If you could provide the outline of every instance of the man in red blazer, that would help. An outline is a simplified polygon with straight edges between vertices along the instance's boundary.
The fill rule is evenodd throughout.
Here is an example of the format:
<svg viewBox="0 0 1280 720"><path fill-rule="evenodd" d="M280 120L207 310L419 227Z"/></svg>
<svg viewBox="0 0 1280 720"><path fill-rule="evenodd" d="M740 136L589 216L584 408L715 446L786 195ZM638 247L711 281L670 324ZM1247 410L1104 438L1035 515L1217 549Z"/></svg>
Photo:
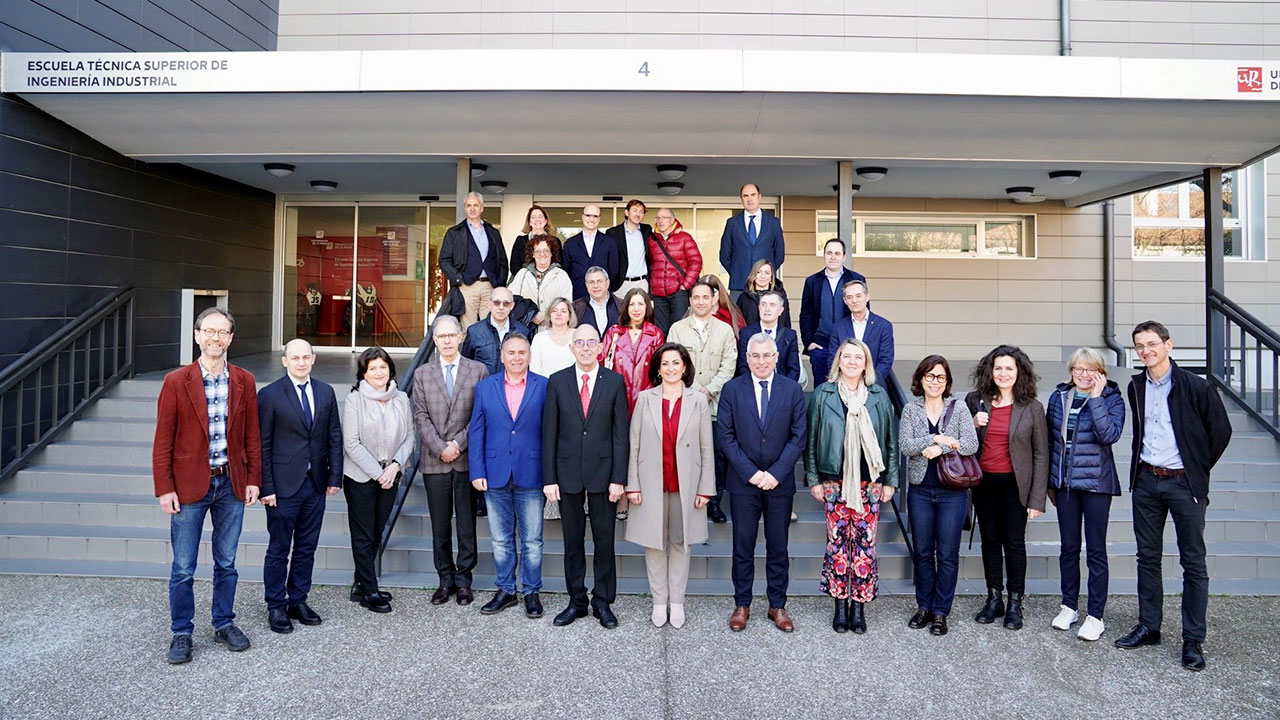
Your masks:
<svg viewBox="0 0 1280 720"><path fill-rule="evenodd" d="M196 362L165 375L158 402L156 433L153 448L153 476L156 495L163 510L171 516L171 540L174 556L169 584L172 638L167 660L172 664L190 662L194 612L193 581L205 515L212 517L213 594L212 617L214 640L237 652L250 648L250 642L234 624L233 606L238 576L235 566L235 556L241 531L244 506L256 503L261 482L261 452L255 379L250 372L228 364L226 354L234 334L235 320L229 312L215 307L201 312L195 323L194 338L202 353Z"/></svg>

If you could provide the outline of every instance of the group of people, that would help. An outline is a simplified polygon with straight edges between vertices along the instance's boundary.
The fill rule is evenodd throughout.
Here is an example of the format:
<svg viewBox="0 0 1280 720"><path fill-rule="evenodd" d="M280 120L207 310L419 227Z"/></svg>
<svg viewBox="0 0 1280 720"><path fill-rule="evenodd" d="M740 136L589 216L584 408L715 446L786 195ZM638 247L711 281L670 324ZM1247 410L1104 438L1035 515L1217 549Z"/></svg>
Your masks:
<svg viewBox="0 0 1280 720"><path fill-rule="evenodd" d="M252 375L225 362L235 320L224 310L205 311L195 325L200 360L165 377L154 462L157 497L173 518L172 663L191 659L191 580L204 514L214 516L214 637L236 651L250 644L233 622L234 556L243 505L264 501L271 538L263 574L271 630L322 621L306 601L325 497L345 488L356 572L350 597L374 612L388 612L392 596L379 588L372 566L402 471L416 441L428 498L438 583L430 602L470 604L476 560L475 492L484 494L498 586L480 612L493 615L522 602L528 618L542 617L542 532L548 518L562 521L568 606L553 619L559 627L591 614L606 628L616 627L615 522L626 519L624 539L644 547L655 626L683 627L691 546L707 541L708 523L729 521L720 504L727 489L733 525L734 632L749 624L759 523L765 534L768 619L786 633L795 628L786 610L796 465L803 460L803 482L825 511L828 538L819 588L834 599L833 630L867 632L866 605L878 595L876 537L880 508L898 491L900 458L905 458L917 607L907 625L944 636L954 601L961 530L973 502L989 594L975 621L1022 628L1026 567L1026 524L1055 503L1061 529L1062 607L1052 626L1063 631L1077 624L1081 527L1088 547L1088 603L1079 638L1099 639L1107 590L1106 526L1112 497L1120 492L1112 449L1124 425L1124 403L1099 354L1084 347L1071 356L1070 376L1042 407L1032 361L1018 347L1000 345L979 361L964 403L952 398L952 368L941 354L924 357L911 377L912 401L896 416L887 384L894 358L892 323L871 311L867 279L846 267L843 241L825 243L825 268L804 281L799 335L789 327L788 299L778 283L784 247L777 220L759 210L759 188L742 186L743 211L727 220L719 253L730 283L703 274L697 246L668 209L658 210L656 231L642 222L647 210L639 200L627 204L625 223L599 234L597 206L583 208L583 231L561 244L541 207L531 207L515 247L526 263L509 276L502 238L481 218L482 198L466 197L467 219L446 233L439 262L461 300L430 327L437 354L414 373L412 401L395 385L395 362L379 347L365 350L340 423L333 388L309 377L314 355L302 339L284 347L285 376L255 397ZM1129 403L1136 418L1131 476L1139 563L1140 625L1115 643L1127 648L1159 642L1161 535L1166 512L1173 513L1186 577L1183 606L1184 666L1201 669L1207 587L1202 533L1209 472L1231 436L1217 392L1168 358L1172 342L1165 327L1150 321L1134 329L1134 346L1147 369L1129 382ZM801 354L808 354L815 388L807 400L801 385ZM593 587L587 591L585 537L589 521L593 543Z"/></svg>

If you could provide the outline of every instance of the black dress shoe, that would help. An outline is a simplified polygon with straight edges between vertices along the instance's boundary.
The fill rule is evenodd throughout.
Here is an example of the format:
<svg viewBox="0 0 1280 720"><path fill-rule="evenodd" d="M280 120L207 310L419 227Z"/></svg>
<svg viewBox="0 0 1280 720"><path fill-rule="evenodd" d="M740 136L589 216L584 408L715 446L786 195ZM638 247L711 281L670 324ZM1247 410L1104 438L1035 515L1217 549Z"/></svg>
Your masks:
<svg viewBox="0 0 1280 720"><path fill-rule="evenodd" d="M490 601L481 608L481 613L487 615L493 615L517 604L519 598L514 594L508 593L502 590L498 590Z"/></svg>
<svg viewBox="0 0 1280 720"><path fill-rule="evenodd" d="M277 609L271 609L269 612L269 627L274 632L282 634L287 634L292 632L294 628L285 610Z"/></svg>
<svg viewBox="0 0 1280 720"><path fill-rule="evenodd" d="M853 633L858 634L865 634L867 630L867 626L865 618L864 603L852 601L849 626Z"/></svg>
<svg viewBox="0 0 1280 720"><path fill-rule="evenodd" d="M1125 649L1132 649L1143 646L1150 645L1156 645L1160 643L1160 631L1152 630L1141 624L1138 624L1127 634L1115 640L1113 645Z"/></svg>
<svg viewBox="0 0 1280 720"><path fill-rule="evenodd" d="M909 620L908 627L912 629L920 629L929 625L935 619L931 612L918 608L917 610Z"/></svg>
<svg viewBox="0 0 1280 720"><path fill-rule="evenodd" d="M544 609L537 592L531 594L525 595L524 600L526 611L526 616L533 619L540 618L544 615Z"/></svg>
<svg viewBox="0 0 1280 720"><path fill-rule="evenodd" d="M469 587L458 587L456 595L456 600L457 604L463 606L470 605L474 599L474 595L472 591Z"/></svg>
<svg viewBox="0 0 1280 720"><path fill-rule="evenodd" d="M240 629L234 625L230 625L222 629L215 631L214 638L216 642L227 645L228 649L233 652L241 652L250 648L250 641Z"/></svg>
<svg viewBox="0 0 1280 720"><path fill-rule="evenodd" d="M361 606L375 613L388 613L392 611L391 605L384 599L380 593L370 593L361 597L360 602Z"/></svg>
<svg viewBox="0 0 1280 720"><path fill-rule="evenodd" d="M1200 641L1192 640L1184 640L1182 650L1182 656L1181 663L1183 667L1189 670L1198 672L1206 668L1206 661L1203 654Z"/></svg>
<svg viewBox="0 0 1280 720"><path fill-rule="evenodd" d="M167 657L168 664L183 664L189 662L192 658L192 645L191 636L186 634L173 635Z"/></svg>
<svg viewBox="0 0 1280 720"><path fill-rule="evenodd" d="M592 615L598 619L601 626L607 629L612 629L618 627L618 620L610 608L608 603L597 603L592 606Z"/></svg>
<svg viewBox="0 0 1280 720"><path fill-rule="evenodd" d="M726 515L718 504L709 504L707 507L707 511L708 517L713 523L720 524L726 523L728 519Z"/></svg>
<svg viewBox="0 0 1280 720"><path fill-rule="evenodd" d="M456 589L452 587L440 586L433 593L430 599L431 605L441 605L446 603L449 597Z"/></svg>
<svg viewBox="0 0 1280 720"><path fill-rule="evenodd" d="M975 622L982 624L992 624L996 618L1002 617L1005 613L1005 607L1003 602L1001 589L989 589L988 597L985 605L975 616Z"/></svg>
<svg viewBox="0 0 1280 720"><path fill-rule="evenodd" d="M1023 594L1010 592L1008 605L1003 624L1004 628L1015 630L1020 630L1023 626L1022 602Z"/></svg>
<svg viewBox="0 0 1280 720"><path fill-rule="evenodd" d="M360 602L363 596L367 594L359 584L353 584L349 593L349 600L352 602ZM383 600L388 602L392 600L393 598L392 594L388 592L379 590L377 593Z"/></svg>
<svg viewBox="0 0 1280 720"><path fill-rule="evenodd" d="M932 622L929 627L929 631L932 635L941 636L946 635L948 631L947 616L943 615L934 615Z"/></svg>
<svg viewBox="0 0 1280 720"><path fill-rule="evenodd" d="M315 626L322 623L322 618L303 601L299 603L288 606L286 612L289 618L297 620L304 625L311 626Z"/></svg>
<svg viewBox="0 0 1280 720"><path fill-rule="evenodd" d="M482 494L476 499L475 514L476 517L487 517L487 504Z"/></svg>
<svg viewBox="0 0 1280 720"><path fill-rule="evenodd" d="M587 616L588 612L586 608L579 608L571 603L568 607L554 618L553 625L562 627L569 625L579 618L583 618Z"/></svg>

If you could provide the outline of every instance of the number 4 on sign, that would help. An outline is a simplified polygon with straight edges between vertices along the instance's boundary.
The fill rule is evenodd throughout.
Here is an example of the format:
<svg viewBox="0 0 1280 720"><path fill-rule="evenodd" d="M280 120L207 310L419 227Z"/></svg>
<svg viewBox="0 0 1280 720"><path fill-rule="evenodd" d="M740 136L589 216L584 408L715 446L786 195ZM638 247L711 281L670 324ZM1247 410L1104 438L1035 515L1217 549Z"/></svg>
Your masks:
<svg viewBox="0 0 1280 720"><path fill-rule="evenodd" d="M637 72L647 77L650 73L649 64L646 60L640 67Z"/></svg>

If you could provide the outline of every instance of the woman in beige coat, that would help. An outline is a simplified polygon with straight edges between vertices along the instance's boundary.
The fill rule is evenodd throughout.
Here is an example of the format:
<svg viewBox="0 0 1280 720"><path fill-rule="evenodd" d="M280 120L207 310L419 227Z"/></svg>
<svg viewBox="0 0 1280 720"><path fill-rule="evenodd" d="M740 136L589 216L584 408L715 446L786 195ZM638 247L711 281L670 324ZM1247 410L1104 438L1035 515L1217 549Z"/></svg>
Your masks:
<svg viewBox="0 0 1280 720"><path fill-rule="evenodd" d="M682 345L668 342L657 349L649 371L652 387L639 393L630 426L630 455L627 490L631 508L624 539L644 547L648 577L654 604L652 621L657 628L667 623L670 602L670 624L678 630L685 622L683 603L689 574L690 546L708 539L706 505L715 492L713 441L710 412L705 395L691 388L695 372L688 352Z"/></svg>

